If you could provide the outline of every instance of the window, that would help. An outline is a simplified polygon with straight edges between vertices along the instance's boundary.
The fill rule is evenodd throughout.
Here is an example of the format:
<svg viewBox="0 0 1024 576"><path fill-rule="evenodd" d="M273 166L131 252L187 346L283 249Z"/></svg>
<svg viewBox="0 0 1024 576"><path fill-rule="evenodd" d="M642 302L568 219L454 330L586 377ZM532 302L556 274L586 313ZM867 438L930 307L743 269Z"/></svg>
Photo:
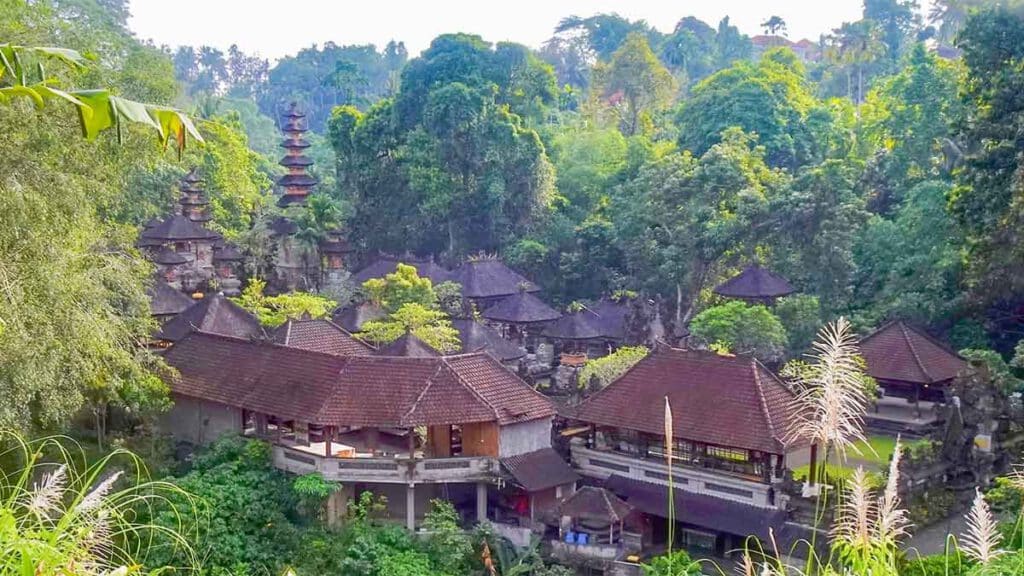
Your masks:
<svg viewBox="0 0 1024 576"><path fill-rule="evenodd" d="M749 461L749 455L748 451L712 446L707 446L707 454L712 457L737 462L745 462Z"/></svg>
<svg viewBox="0 0 1024 576"><path fill-rule="evenodd" d="M678 462L688 462L693 459L695 451L695 445L688 441L678 439L674 439L672 445L672 460ZM664 460L667 456L666 446L664 442L657 440L652 440L647 447L647 452L650 457L658 458Z"/></svg>

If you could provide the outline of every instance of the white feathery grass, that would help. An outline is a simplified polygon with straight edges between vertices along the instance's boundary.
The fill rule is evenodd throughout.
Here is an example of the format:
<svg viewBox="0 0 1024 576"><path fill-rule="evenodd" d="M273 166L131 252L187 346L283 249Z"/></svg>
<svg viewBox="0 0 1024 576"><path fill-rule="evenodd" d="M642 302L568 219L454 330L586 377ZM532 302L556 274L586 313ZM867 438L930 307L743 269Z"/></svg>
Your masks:
<svg viewBox="0 0 1024 576"><path fill-rule="evenodd" d="M141 460L125 450L116 450L83 469L76 468L76 464L85 454L75 455L64 444L74 445L74 440L62 437L50 437L29 441L14 433L0 429L0 457L17 462L18 472L0 474L0 517L13 518L13 529L0 538L0 574L22 574L27 566L33 574L74 574L78 576L114 576L125 574L128 566L140 568L146 552L145 544L156 534L183 553L189 566L196 566L194 551L180 530L182 523L172 526L136 523L140 512L155 505L168 507L176 517L187 510L175 505L168 495L175 494L185 499L189 510L194 511L193 498L176 486L163 482L141 481L145 472ZM138 472L137 481L121 489L114 488L123 473L118 471L99 481L111 461L126 457Z"/></svg>
<svg viewBox="0 0 1024 576"><path fill-rule="evenodd" d="M106 478L92 490L79 502L75 508L76 513L83 514L95 510L101 506L116 481L120 478L123 473L122 471L118 471Z"/></svg>
<svg viewBox="0 0 1024 576"><path fill-rule="evenodd" d="M1024 464L1017 464L1019 465L1014 465L1012 471L1006 476L1014 488L1020 491L1024 491Z"/></svg>
<svg viewBox="0 0 1024 576"><path fill-rule="evenodd" d="M837 520L832 530L833 536L853 549L862 550L870 548L874 542L872 526L876 510L869 486L867 475L863 467L858 467L852 474L845 491L845 496L841 504Z"/></svg>
<svg viewBox="0 0 1024 576"><path fill-rule="evenodd" d="M901 537L905 536L910 524L907 518L907 511L901 507L898 491L899 485L899 467L902 456L902 444L898 435L894 448L889 467L887 482L877 508L877 538L880 543L887 544L895 544Z"/></svg>
<svg viewBox="0 0 1024 576"><path fill-rule="evenodd" d="M26 504L29 511L48 519L51 513L59 510L67 481L67 465L61 465L54 471L44 475L41 482L34 485Z"/></svg>
<svg viewBox="0 0 1024 576"><path fill-rule="evenodd" d="M855 444L859 441L866 441L863 431L863 418L869 406L869 399L863 385L863 371L855 336L848 321L841 316L836 322L828 324L820 330L808 363L796 382L798 391L794 403L794 422L788 433L787 441L808 441L824 446L827 452L831 448L844 459L849 448L859 452Z"/></svg>
<svg viewBox="0 0 1024 576"><path fill-rule="evenodd" d="M756 568L748 552L744 552L742 556L741 561L736 567L736 571L739 576L756 576Z"/></svg>
<svg viewBox="0 0 1024 576"><path fill-rule="evenodd" d="M1004 552L999 549L1000 539L997 523L991 511L980 490L976 488L976 496L966 517L967 523L967 530L961 537L964 553L984 566Z"/></svg>

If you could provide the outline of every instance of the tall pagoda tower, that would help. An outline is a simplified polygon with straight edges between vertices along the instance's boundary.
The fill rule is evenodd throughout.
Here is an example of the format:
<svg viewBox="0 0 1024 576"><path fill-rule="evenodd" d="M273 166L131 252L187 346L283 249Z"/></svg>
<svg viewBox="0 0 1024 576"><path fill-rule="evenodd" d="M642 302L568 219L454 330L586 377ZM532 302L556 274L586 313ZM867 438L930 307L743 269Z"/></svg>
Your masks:
<svg viewBox="0 0 1024 576"><path fill-rule="evenodd" d="M287 111L282 115L281 127L285 137L280 146L286 150L285 155L279 163L288 171L278 179L277 183L282 193L278 201L278 206L285 207L296 205L304 206L312 188L317 184L317 180L308 174L307 170L313 163L312 159L305 155L305 150L311 146L305 139L304 135L308 130L304 113L300 111L296 102L292 102Z"/></svg>
<svg viewBox="0 0 1024 576"><path fill-rule="evenodd" d="M276 204L284 210L284 215L272 221L271 228L276 243L275 274L273 289L280 291L289 291L299 289L308 289L312 282L306 276L309 271L308 254L296 237L297 227L295 222L301 211L306 209L307 200L317 182L315 178L308 174L308 169L314 162L304 153L310 146L304 136L308 130L305 115L293 101L280 119L280 126L285 138L280 145L286 151L279 164L286 168L286 173L277 179L277 188L280 195Z"/></svg>
<svg viewBox="0 0 1024 576"><path fill-rule="evenodd" d="M182 179L180 185L180 197L181 213L193 222L203 225L212 219L208 209L209 201L202 185L204 181L199 174L197 168L193 167Z"/></svg>
<svg viewBox="0 0 1024 576"><path fill-rule="evenodd" d="M141 234L138 247L146 249L151 260L157 265L160 276L173 287L188 291L200 289L214 276L213 259L215 245L222 240L220 235L205 226L211 218L207 209L209 203L202 185L202 179L194 168L179 182L180 195L177 208L174 213L159 221L149 223Z"/></svg>

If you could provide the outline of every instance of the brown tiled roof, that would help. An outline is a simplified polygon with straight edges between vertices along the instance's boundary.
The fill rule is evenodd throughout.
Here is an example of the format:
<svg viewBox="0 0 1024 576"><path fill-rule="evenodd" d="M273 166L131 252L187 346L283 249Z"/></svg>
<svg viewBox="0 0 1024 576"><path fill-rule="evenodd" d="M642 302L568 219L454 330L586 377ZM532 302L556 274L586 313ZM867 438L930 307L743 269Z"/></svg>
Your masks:
<svg viewBox="0 0 1024 576"><path fill-rule="evenodd" d="M475 390L495 411L501 424L529 421L538 418L537 414L552 416L556 413L549 400L524 382L514 373L488 354L465 354L445 357L445 363L451 367L463 383Z"/></svg>
<svg viewBox="0 0 1024 576"><path fill-rule="evenodd" d="M353 333L359 332L363 329L363 325L367 322L384 318L387 316L386 312L380 307L368 301L358 304L352 304L336 310L332 316L333 321L346 330Z"/></svg>
<svg viewBox="0 0 1024 576"><path fill-rule="evenodd" d="M451 272L429 259L419 259L412 257L405 257L381 256L352 275L351 279L357 286L361 286L366 280L383 277L396 271L399 263L416 267L418 276L429 278L434 285L450 280Z"/></svg>
<svg viewBox="0 0 1024 576"><path fill-rule="evenodd" d="M379 348L374 355L383 356L412 357L437 357L441 355L438 351L416 336L407 332L392 342Z"/></svg>
<svg viewBox="0 0 1024 576"><path fill-rule="evenodd" d="M664 431L664 398L668 397L672 409L674 434L677 438L714 445L780 454L785 452L793 406L793 393L766 368L751 357L719 355L713 352L675 349L663 347L654 351L615 381L580 405L576 418L586 422L662 435Z"/></svg>
<svg viewBox="0 0 1024 576"><path fill-rule="evenodd" d="M527 292L522 291L506 297L486 309L480 316L496 322L515 323L536 323L549 322L560 318L561 314L549 306L539 298Z"/></svg>
<svg viewBox="0 0 1024 576"><path fill-rule="evenodd" d="M250 341L204 333L194 333L177 343L165 353L165 360L179 372L170 384L173 392L279 416L313 423L359 426L413 426L495 421L504 424L519 421L506 415L518 409L512 406L527 406L520 419L529 420L553 416L554 412L547 400L491 358L483 354L428 358L412 358L369 356L335 356L258 341ZM482 368L489 365L498 370Z"/></svg>
<svg viewBox="0 0 1024 576"><path fill-rule="evenodd" d="M950 380L966 367L966 362L958 355L920 329L901 321L895 321L885 325L861 340L859 344L861 354L866 361L868 374L878 380L887 380L923 384L930 384L944 382Z"/></svg>
<svg viewBox="0 0 1024 576"><path fill-rule="evenodd" d="M592 486L583 486L556 506L558 516L568 516L575 519L614 523L623 521L633 509L633 507L610 491L605 489Z"/></svg>
<svg viewBox="0 0 1024 576"><path fill-rule="evenodd" d="M512 342L503 338L496 330L473 319L451 319L452 325L459 333L463 353L485 351L501 361L515 360L526 355L525 350Z"/></svg>
<svg viewBox="0 0 1024 576"><path fill-rule="evenodd" d="M739 274L722 283L713 290L718 295L735 298L758 299L774 298L788 295L797 291L786 280L770 271L757 265L750 265Z"/></svg>
<svg viewBox="0 0 1024 576"><path fill-rule="evenodd" d="M155 279L152 285L146 289L150 302L151 315L156 316L166 316L178 314L192 306L196 302L189 297L175 289L160 279Z"/></svg>
<svg viewBox="0 0 1024 576"><path fill-rule="evenodd" d="M193 332L199 331L241 338L256 338L263 335L263 330L257 318L221 294L214 294L197 302L164 325L156 335L157 340L178 341Z"/></svg>
<svg viewBox="0 0 1024 576"><path fill-rule="evenodd" d="M450 279L461 284L464 298L492 298L517 294L524 285L527 292L535 292L540 290L537 286L505 265L502 261L494 259L481 259L466 262L453 272Z"/></svg>
<svg viewBox="0 0 1024 576"><path fill-rule="evenodd" d="M148 240L174 241L193 240L214 240L218 238L218 234L194 222L185 216L178 214L166 219L142 232L141 237Z"/></svg>
<svg viewBox="0 0 1024 576"><path fill-rule="evenodd" d="M763 508L705 494L701 494L679 488L673 488L674 516L676 520L720 532L724 532L744 537L752 535L769 542L773 530L777 536L784 525L787 514L785 510L774 508ZM604 483L605 487L625 499L628 504L643 513L668 519L668 486L612 474Z"/></svg>
<svg viewBox="0 0 1024 576"><path fill-rule="evenodd" d="M369 355L374 352L373 348L330 321L325 319L290 319L271 332L271 340L279 344L311 351L341 356L354 356Z"/></svg>
<svg viewBox="0 0 1024 576"><path fill-rule="evenodd" d="M529 492L534 492L578 481L580 477L553 448L543 448L542 449L514 456L503 458L500 463L516 481L520 485Z"/></svg>

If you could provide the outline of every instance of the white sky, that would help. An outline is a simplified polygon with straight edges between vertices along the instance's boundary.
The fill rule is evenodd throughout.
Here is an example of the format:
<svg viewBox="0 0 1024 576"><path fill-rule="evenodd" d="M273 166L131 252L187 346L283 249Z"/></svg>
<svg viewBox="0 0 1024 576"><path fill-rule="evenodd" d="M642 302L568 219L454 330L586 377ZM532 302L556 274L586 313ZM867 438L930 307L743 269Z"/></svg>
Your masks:
<svg viewBox="0 0 1024 576"><path fill-rule="evenodd" d="M772 15L779 15L787 22L790 39L815 39L846 21L859 20L862 0L507 0L503 1L485 0L274 0L131 0L130 28L141 38L168 45L211 45L224 50L234 42L246 53L255 53L273 60L311 45L332 41L338 44L376 44L379 48L392 39L404 41L411 55L416 56L438 34L452 32L473 32L492 42L510 40L536 48L550 36L559 19L571 15L587 16L603 12L615 12L630 19L644 19L661 31L670 31L681 17L693 15L715 26L725 14L744 32L751 35L761 33L760 22Z"/></svg>

